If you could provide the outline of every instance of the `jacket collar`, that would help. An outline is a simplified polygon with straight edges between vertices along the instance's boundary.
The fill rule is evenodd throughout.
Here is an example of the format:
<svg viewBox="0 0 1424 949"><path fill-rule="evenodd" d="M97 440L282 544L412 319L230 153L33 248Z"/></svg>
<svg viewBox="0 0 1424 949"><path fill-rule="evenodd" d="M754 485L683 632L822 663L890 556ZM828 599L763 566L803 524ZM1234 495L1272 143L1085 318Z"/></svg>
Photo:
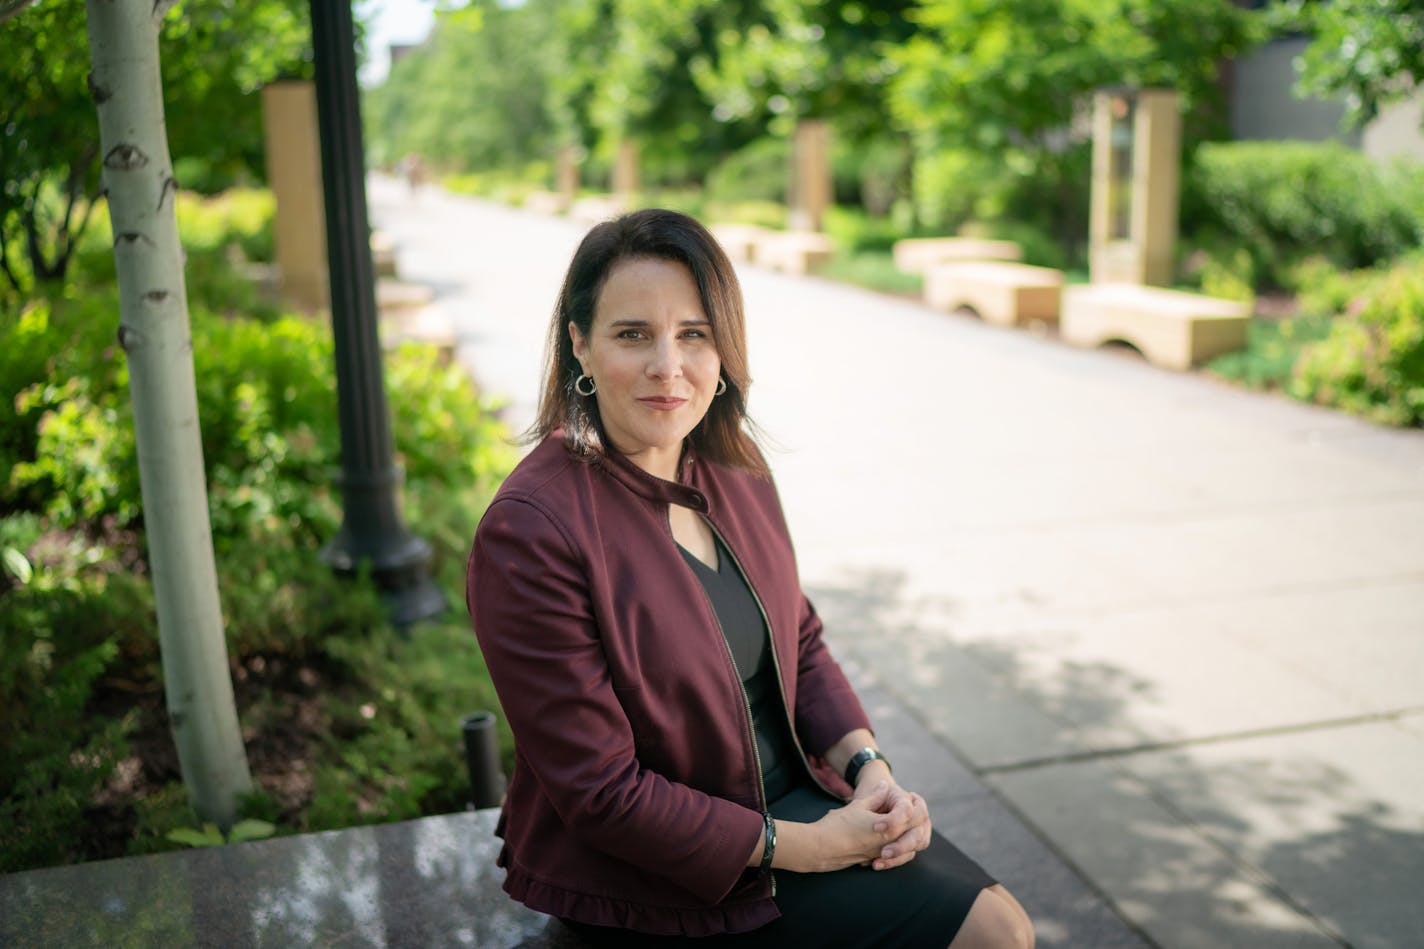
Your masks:
<svg viewBox="0 0 1424 949"><path fill-rule="evenodd" d="M697 458L694 447L689 443L685 448L679 468L678 482L668 481L649 474L618 452L612 451L594 456L593 462L639 496L652 501L677 504L702 514L710 512L707 495L692 485L705 465Z"/></svg>

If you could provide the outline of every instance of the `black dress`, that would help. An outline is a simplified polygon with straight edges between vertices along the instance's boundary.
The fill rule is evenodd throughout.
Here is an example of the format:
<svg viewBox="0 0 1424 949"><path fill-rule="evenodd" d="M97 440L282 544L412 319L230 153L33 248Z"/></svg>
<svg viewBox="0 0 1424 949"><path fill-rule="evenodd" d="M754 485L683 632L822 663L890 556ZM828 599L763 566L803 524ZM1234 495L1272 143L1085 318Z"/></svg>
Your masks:
<svg viewBox="0 0 1424 949"><path fill-rule="evenodd" d="M856 866L835 872L806 874L777 869L775 902L782 916L752 932L695 938L656 936L619 929L570 923L573 928L594 946L641 947L688 945L707 947L805 946L832 949L859 947L902 947L906 949L944 949L951 942L981 890L996 883L974 862L936 832L930 846L905 865L884 872ZM769 808L775 818L812 823L843 803L820 789L797 754L777 682L763 617L746 581L718 539L718 569L712 569L684 549L682 555L707 592L743 682L751 709Z"/></svg>

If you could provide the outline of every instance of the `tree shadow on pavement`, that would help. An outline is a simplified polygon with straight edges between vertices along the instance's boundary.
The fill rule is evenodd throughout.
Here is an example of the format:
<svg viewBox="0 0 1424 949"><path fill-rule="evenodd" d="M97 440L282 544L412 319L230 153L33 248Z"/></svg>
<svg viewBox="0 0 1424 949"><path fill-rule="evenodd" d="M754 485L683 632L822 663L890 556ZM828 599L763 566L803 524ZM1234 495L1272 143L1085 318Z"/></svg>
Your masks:
<svg viewBox="0 0 1424 949"><path fill-rule="evenodd" d="M1175 744L1133 717L1154 698L1155 683L1108 661L1054 662L1033 655L1033 644L1060 634L1051 628L998 640L971 626L970 610L950 596L927 597L910 590L904 574L891 569L847 573L842 581L808 586L836 653L867 669L1082 874L1110 896L1119 911L1163 946L1188 945L1320 946L1424 946L1424 903L1416 894L1424 872L1424 830L1413 807L1381 800L1378 774L1372 784L1336 764L1349 742L1373 737L1380 749L1418 747L1416 734L1401 728L1397 739L1369 729L1396 728L1392 723L1362 723L1358 737L1342 729L1198 743ZM1417 763L1397 767L1401 782L1418 774Z"/></svg>

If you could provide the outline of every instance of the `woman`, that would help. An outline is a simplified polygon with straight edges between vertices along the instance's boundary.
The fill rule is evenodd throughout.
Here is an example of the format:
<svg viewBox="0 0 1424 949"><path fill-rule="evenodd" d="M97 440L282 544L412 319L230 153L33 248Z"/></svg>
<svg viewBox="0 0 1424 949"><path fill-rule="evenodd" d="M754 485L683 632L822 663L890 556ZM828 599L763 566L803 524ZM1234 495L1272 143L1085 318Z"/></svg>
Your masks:
<svg viewBox="0 0 1424 949"><path fill-rule="evenodd" d="M550 326L548 376L532 437L543 439L508 478L478 527L469 562L467 597L475 630L516 741L516 760L499 826L506 891L532 908L561 917L595 945L666 945L693 937L698 946L1031 946L1029 919L1006 890L932 830L924 800L898 786L858 700L822 639L821 622L801 591L782 511L763 459L744 429L748 377L741 295L732 266L707 230L685 215L650 209L593 227L574 255Z"/></svg>

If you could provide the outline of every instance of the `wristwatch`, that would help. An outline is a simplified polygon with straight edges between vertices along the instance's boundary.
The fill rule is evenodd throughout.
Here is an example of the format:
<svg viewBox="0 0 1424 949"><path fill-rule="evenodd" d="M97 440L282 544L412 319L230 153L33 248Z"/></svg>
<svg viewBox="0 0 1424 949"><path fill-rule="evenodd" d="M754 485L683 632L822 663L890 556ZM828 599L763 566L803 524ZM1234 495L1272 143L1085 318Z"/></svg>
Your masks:
<svg viewBox="0 0 1424 949"><path fill-rule="evenodd" d="M851 757L845 769L844 777L846 781L853 789L856 785L856 779L861 769L872 760L879 760L884 761L887 767L893 772L889 760L878 750L870 746L866 746Z"/></svg>

